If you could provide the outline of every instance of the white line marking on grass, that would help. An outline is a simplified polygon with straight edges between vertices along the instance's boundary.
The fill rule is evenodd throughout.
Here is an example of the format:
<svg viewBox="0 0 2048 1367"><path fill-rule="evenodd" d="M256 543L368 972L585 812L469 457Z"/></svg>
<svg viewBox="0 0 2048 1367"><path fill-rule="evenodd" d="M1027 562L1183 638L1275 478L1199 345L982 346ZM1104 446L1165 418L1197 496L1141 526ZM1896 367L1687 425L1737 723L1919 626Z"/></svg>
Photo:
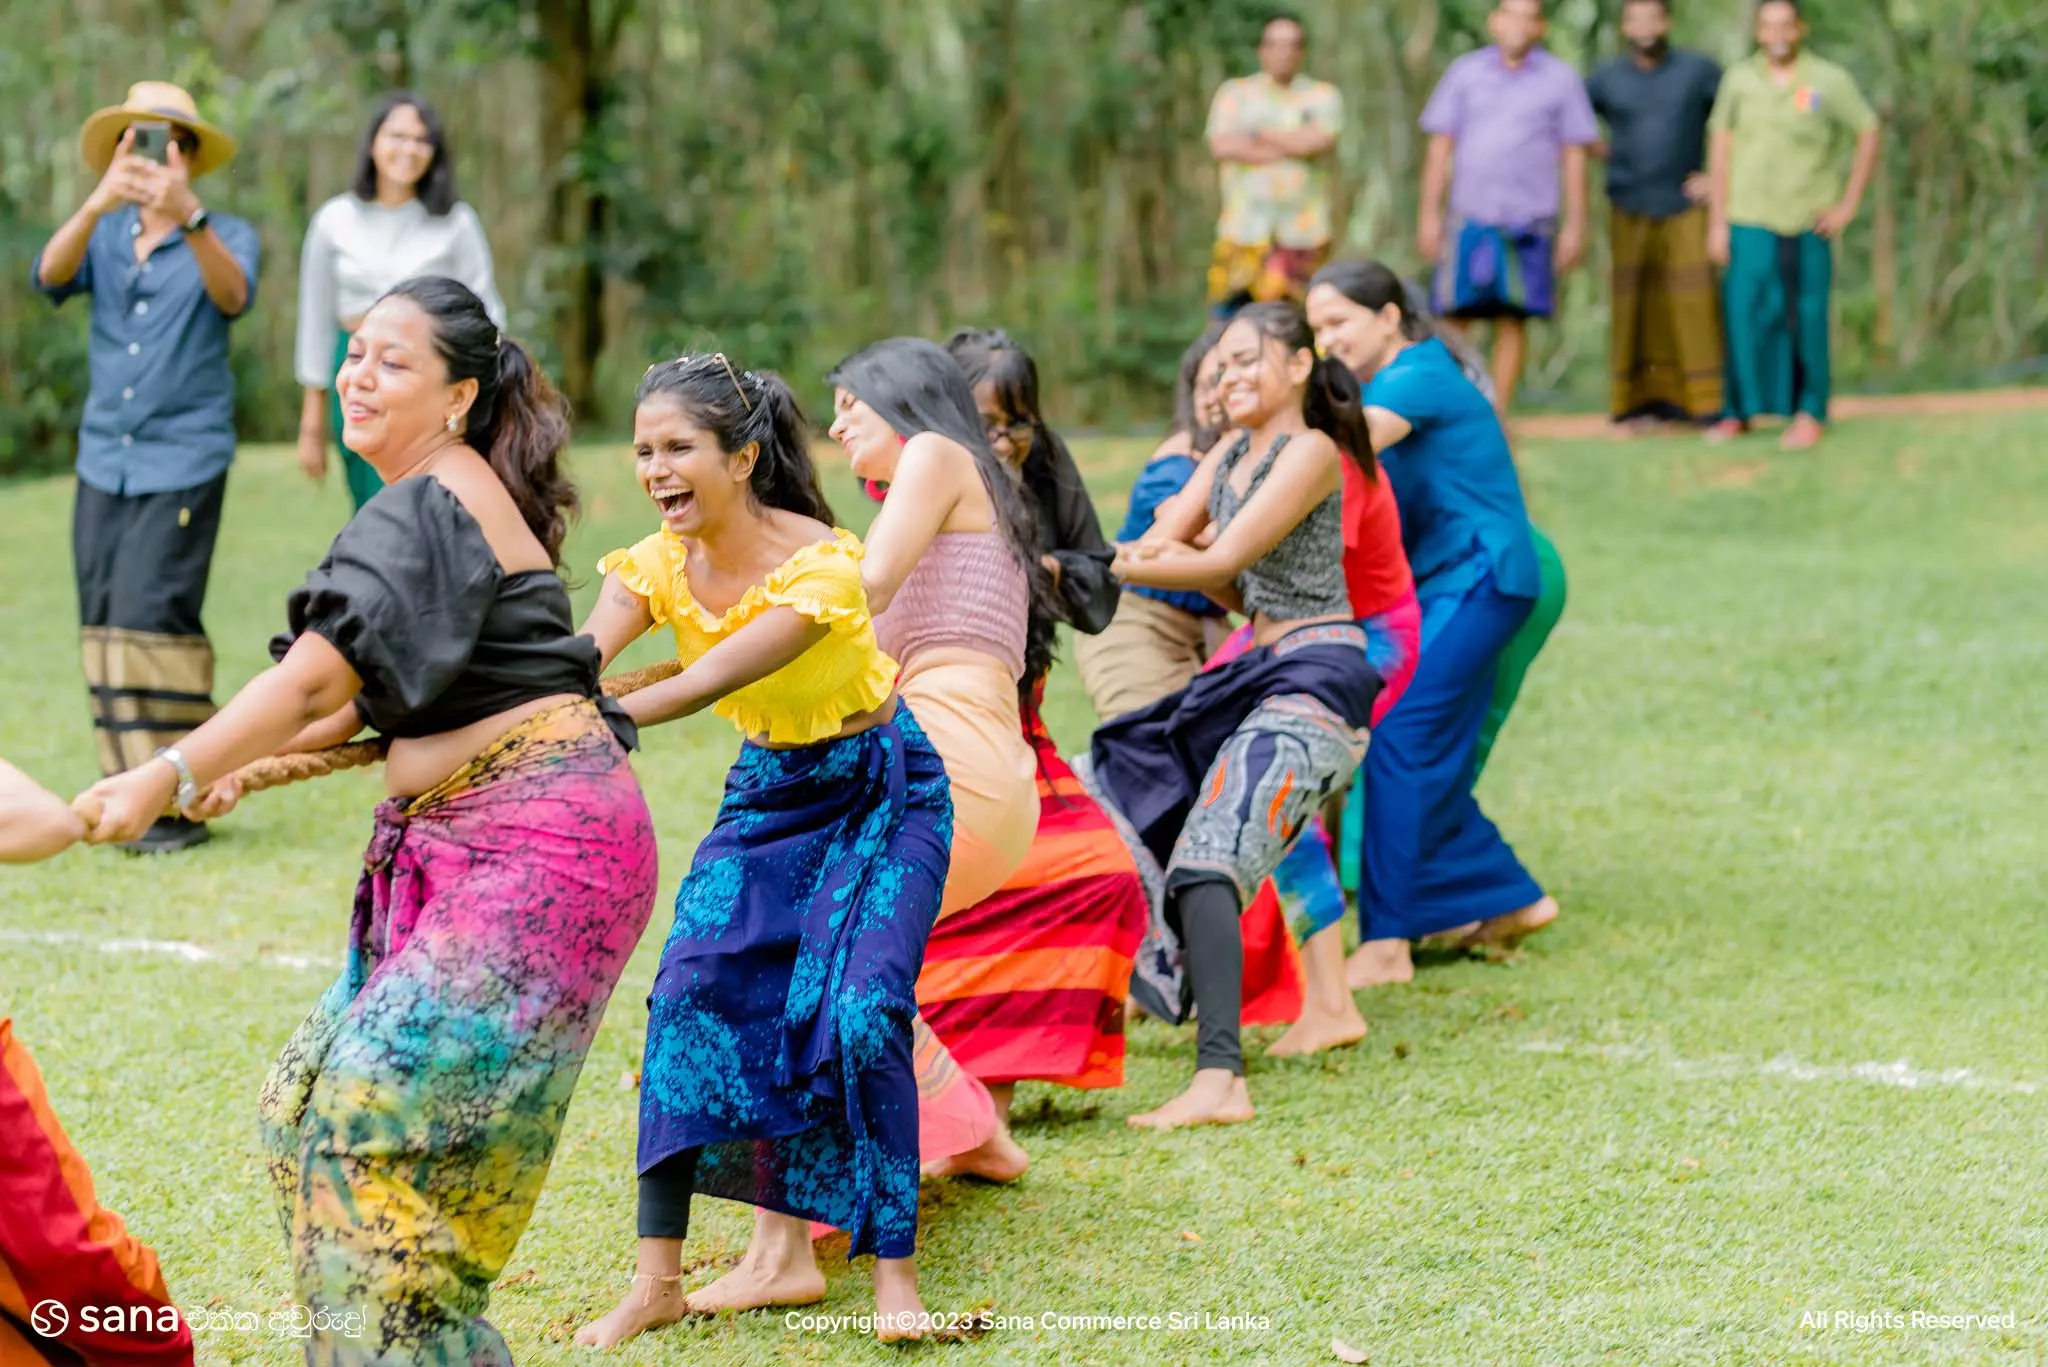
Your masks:
<svg viewBox="0 0 2048 1367"><path fill-rule="evenodd" d="M1863 1062L1847 1065L1808 1064L1787 1053L1762 1061L1731 1055L1719 1055L1704 1059L1682 1059L1648 1047L1623 1044L1598 1044L1563 1041L1533 1041L1520 1046L1524 1051L1627 1062L1660 1062L1681 1077L1722 1077L1740 1075L1787 1078L1796 1081L1847 1081L1910 1089L1956 1087L2028 1095L2040 1093L2042 1084L2025 1080L2010 1081L1980 1076L1969 1068L1921 1069L1902 1059L1887 1063Z"/></svg>
<svg viewBox="0 0 2048 1367"><path fill-rule="evenodd" d="M332 962L308 955L259 951L249 960L226 956L214 949L189 941L142 938L101 939L77 933L0 930L0 940L86 946L111 955L163 955L191 963L222 963L235 964L255 962L305 970L329 970L337 966Z"/></svg>

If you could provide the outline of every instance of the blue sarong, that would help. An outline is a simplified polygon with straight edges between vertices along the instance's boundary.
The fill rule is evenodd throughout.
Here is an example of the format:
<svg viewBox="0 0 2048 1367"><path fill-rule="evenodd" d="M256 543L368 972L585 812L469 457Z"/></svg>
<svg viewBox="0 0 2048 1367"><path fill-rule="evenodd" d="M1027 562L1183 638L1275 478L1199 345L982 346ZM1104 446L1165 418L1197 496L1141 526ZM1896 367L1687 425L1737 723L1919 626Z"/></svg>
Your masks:
<svg viewBox="0 0 2048 1367"><path fill-rule="evenodd" d="M1447 231L1445 257L1436 270L1432 296L1433 309L1441 316L1460 319L1509 318L1550 318L1554 308L1554 229L1549 222L1524 226L1501 226L1454 219Z"/></svg>
<svg viewBox="0 0 2048 1367"><path fill-rule="evenodd" d="M641 1173L677 1153L700 1148L695 1190L846 1229L853 1255L908 1257L914 1252L919 1178L918 1096L911 1051L916 981L943 891L954 821L944 765L909 710L900 703L894 721L853 736L785 750L746 744L729 774L722 806L677 894L676 917L652 988L643 1070L638 1160Z"/></svg>
<svg viewBox="0 0 2048 1367"><path fill-rule="evenodd" d="M1532 610L1532 600L1501 594L1488 571L1471 588L1425 600L1420 662L1404 696L1378 723L1365 762L1364 865L1359 904L1362 939L1416 938L1520 909L1544 896L1475 799L1472 789L1480 737L1493 698L1503 653Z"/></svg>

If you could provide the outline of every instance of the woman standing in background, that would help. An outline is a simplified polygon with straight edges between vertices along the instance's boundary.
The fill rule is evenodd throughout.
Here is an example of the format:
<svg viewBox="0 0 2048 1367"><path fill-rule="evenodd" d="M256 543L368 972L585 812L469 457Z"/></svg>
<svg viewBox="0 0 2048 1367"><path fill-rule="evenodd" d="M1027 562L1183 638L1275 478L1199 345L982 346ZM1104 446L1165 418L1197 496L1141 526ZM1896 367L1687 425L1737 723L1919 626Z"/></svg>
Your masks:
<svg viewBox="0 0 2048 1367"><path fill-rule="evenodd" d="M294 373L304 392L298 442L300 467L315 481L325 479L330 435L338 442L342 419L334 378L346 354L349 337L371 305L401 280L419 276L445 276L463 283L483 301L492 322L503 330L507 313L495 286L490 249L476 212L457 198L451 154L433 107L414 93L399 91L383 98L365 130L349 191L328 201L313 215L302 249ZM340 447L353 507L360 508L384 483L369 464L344 446Z"/></svg>

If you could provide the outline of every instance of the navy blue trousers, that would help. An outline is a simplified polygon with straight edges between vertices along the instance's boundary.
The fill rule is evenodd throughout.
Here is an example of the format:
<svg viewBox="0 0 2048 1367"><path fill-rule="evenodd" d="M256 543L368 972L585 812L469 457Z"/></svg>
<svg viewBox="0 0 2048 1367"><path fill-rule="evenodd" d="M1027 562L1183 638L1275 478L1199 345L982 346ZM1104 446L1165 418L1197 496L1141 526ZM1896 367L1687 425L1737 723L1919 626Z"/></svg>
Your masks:
<svg viewBox="0 0 2048 1367"><path fill-rule="evenodd" d="M1501 653L1532 610L1533 600L1502 595L1488 575L1461 597L1425 603L1421 655L1409 689L1375 728L1365 763L1365 843L1359 902L1362 939L1413 939L1512 911L1540 900L1544 893L1476 802L1471 783L1480 735L1493 694Z"/></svg>

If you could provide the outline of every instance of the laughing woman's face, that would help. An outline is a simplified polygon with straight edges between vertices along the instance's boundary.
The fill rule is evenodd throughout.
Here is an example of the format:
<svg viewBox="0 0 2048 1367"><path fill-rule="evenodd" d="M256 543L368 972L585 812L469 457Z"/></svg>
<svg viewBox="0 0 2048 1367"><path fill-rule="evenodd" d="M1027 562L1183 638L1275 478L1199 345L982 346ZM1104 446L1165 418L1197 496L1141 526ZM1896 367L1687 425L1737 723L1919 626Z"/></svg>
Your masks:
<svg viewBox="0 0 2048 1367"><path fill-rule="evenodd" d="M835 417L828 434L847 452L851 471L861 479L886 483L892 481L903 443L893 428L871 407L848 390L840 388L835 391Z"/></svg>
<svg viewBox="0 0 2048 1367"><path fill-rule="evenodd" d="M687 406L673 395L650 394L636 409L634 427L635 471L639 483L661 513L664 527L679 536L692 536L719 525L737 509L744 509L755 447L751 443L738 454L723 451L715 434L698 425Z"/></svg>

